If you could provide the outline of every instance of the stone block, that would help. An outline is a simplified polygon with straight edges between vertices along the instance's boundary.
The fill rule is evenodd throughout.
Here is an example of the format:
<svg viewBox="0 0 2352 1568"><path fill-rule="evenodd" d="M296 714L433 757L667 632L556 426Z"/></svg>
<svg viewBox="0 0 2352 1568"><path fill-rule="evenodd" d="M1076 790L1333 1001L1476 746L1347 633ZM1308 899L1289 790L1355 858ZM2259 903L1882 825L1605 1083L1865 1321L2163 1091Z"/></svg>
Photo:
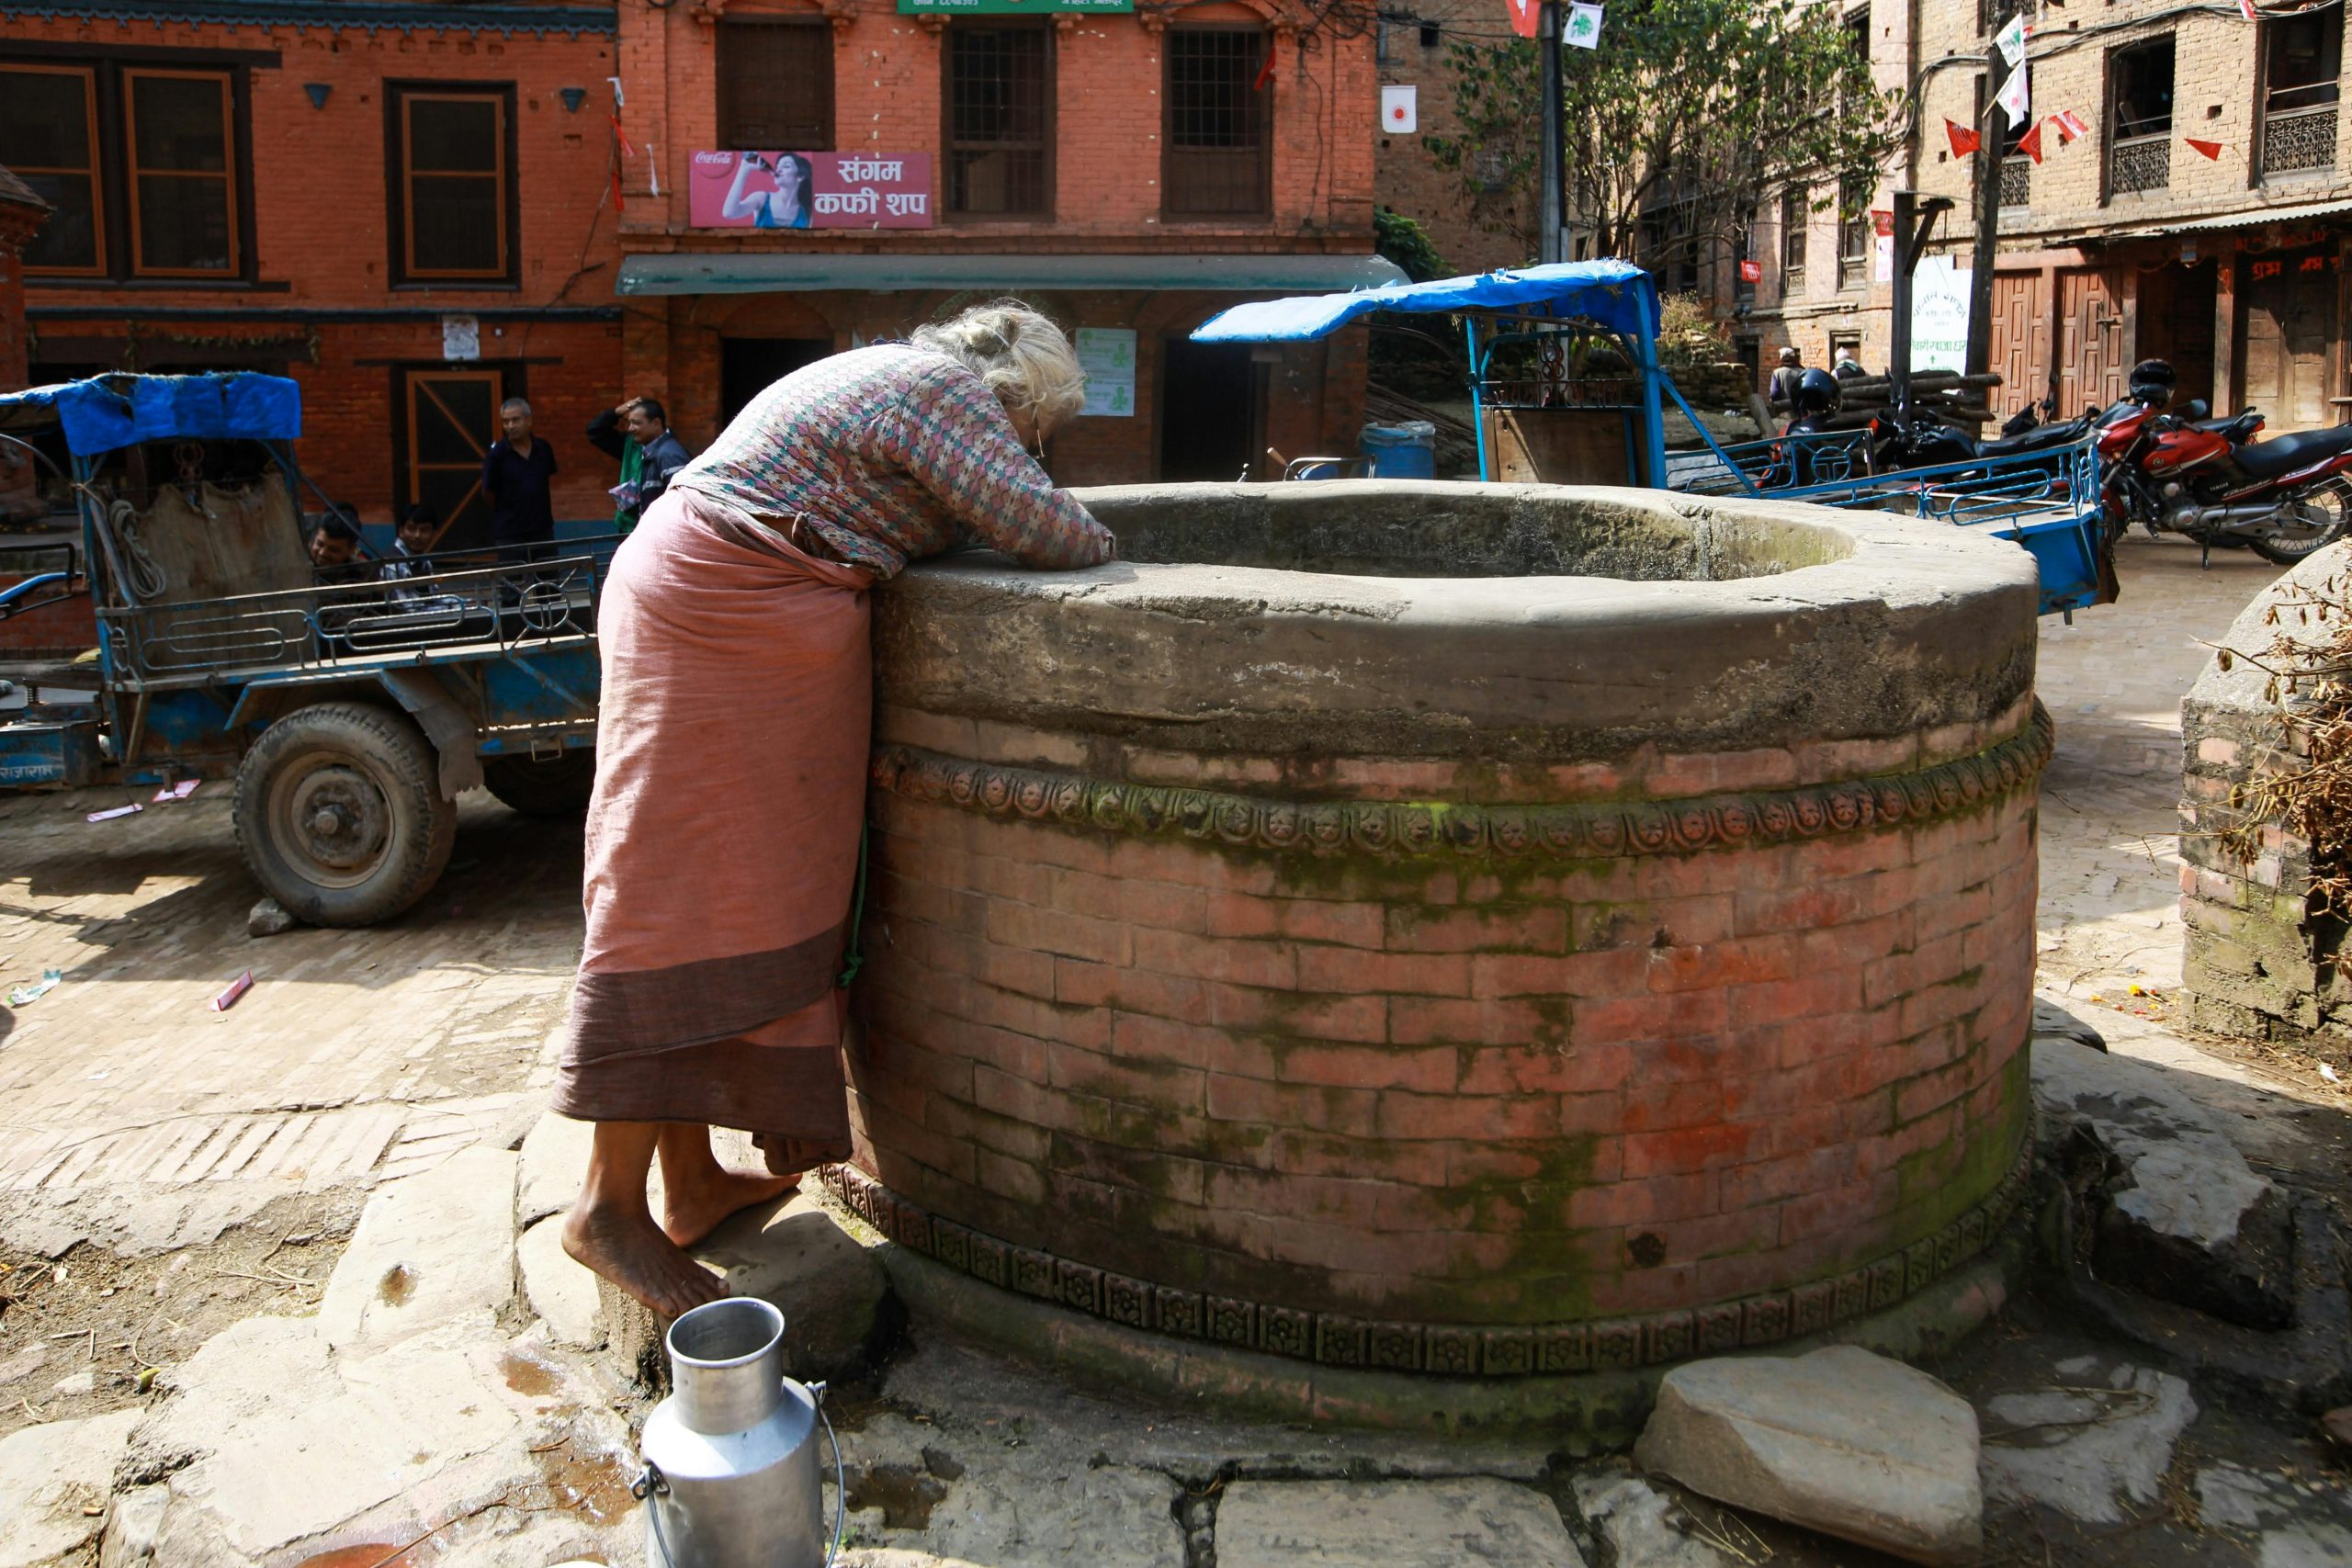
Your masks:
<svg viewBox="0 0 2352 1568"><path fill-rule="evenodd" d="M600 1316L597 1277L565 1252L561 1240L562 1218L559 1215L540 1221L525 1233L515 1248L523 1287L531 1308L545 1323L553 1342L575 1348L593 1349L605 1343L605 1332Z"/></svg>
<svg viewBox="0 0 2352 1568"><path fill-rule="evenodd" d="M2044 1117L2043 1140L2065 1157L2080 1159L2086 1147L2098 1151L2101 1164L2088 1188L2096 1245L2093 1266L2101 1278L2253 1327L2283 1328L2292 1315L2290 1219L2286 1198L2268 1179L2255 1173L2210 1112L2149 1065L2043 1039L2033 1045L2033 1087Z"/></svg>
<svg viewBox="0 0 2352 1568"><path fill-rule="evenodd" d="M1714 1499L1930 1565L1969 1562L1980 1549L1982 1504L1977 1420L1968 1403L1926 1373L1857 1348L1840 1345L1797 1359L1758 1358L1703 1361L1675 1368L1661 1382L1656 1408L1634 1450L1635 1462Z"/></svg>
<svg viewBox="0 0 2352 1568"><path fill-rule="evenodd" d="M785 1357L787 1372L804 1381L842 1377L862 1371L872 1348L888 1289L887 1278L867 1249L835 1223L830 1212L813 1199L797 1195L779 1206L749 1210L733 1217L695 1250L699 1260L723 1275L729 1294L759 1297L774 1303L786 1315Z"/></svg>
<svg viewBox="0 0 2352 1568"><path fill-rule="evenodd" d="M528 1227L542 1218L566 1211L582 1190L594 1134L593 1124L548 1112L532 1129L520 1146L514 1221L518 1227ZM660 1179L657 1161L651 1179Z"/></svg>

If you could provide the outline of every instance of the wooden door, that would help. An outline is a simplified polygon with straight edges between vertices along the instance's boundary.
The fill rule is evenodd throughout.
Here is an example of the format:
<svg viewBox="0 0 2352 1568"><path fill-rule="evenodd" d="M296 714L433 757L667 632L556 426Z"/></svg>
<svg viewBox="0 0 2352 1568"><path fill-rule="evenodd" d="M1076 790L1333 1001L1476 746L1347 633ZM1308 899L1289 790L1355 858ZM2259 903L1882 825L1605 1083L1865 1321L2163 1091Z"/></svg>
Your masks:
<svg viewBox="0 0 2352 1568"><path fill-rule="evenodd" d="M2122 397L2128 371L2120 282L2116 274L2103 269L2077 269L2060 272L2058 321L2061 336L2057 358L2059 416L2070 418L2088 408L2102 408Z"/></svg>
<svg viewBox="0 0 2352 1568"><path fill-rule="evenodd" d="M2038 272L1996 274L1994 282L1990 367L2003 377L2003 384L1993 392L1996 413L2003 419L2045 395L2048 387L2050 338L2044 276Z"/></svg>
<svg viewBox="0 0 2352 1568"><path fill-rule="evenodd" d="M2244 339L2243 406L2263 411L2272 432L2317 428L2333 423L2327 383L2328 351L2334 334L2336 281L2325 256L2316 252L2309 255L2261 256L2246 258L2246 282L2241 293Z"/></svg>
<svg viewBox="0 0 2352 1568"><path fill-rule="evenodd" d="M496 368L406 370L402 374L402 450L400 455L404 503L429 502L438 510L443 525L435 544L447 548L469 547L488 543L491 507L481 487L481 465L489 447L500 436L499 408L505 396L503 372Z"/></svg>

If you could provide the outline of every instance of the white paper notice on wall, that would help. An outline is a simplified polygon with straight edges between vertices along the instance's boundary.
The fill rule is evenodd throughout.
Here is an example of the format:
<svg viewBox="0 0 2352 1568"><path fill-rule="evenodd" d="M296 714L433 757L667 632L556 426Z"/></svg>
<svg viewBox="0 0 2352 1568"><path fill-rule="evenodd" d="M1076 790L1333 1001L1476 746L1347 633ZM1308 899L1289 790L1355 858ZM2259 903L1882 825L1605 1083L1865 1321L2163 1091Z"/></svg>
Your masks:
<svg viewBox="0 0 2352 1568"><path fill-rule="evenodd" d="M1418 129L1417 85L1383 85L1380 90L1382 130L1388 133L1403 134L1415 132Z"/></svg>
<svg viewBox="0 0 2352 1568"><path fill-rule="evenodd" d="M1604 18L1604 7L1597 4L1586 4L1572 0L1566 10L1563 36L1564 44L1589 49L1597 49Z"/></svg>
<svg viewBox="0 0 2352 1568"><path fill-rule="evenodd" d="M1893 235L1874 235L1874 281L1879 284L1890 284L1894 281L1894 243Z"/></svg>
<svg viewBox="0 0 2352 1568"><path fill-rule="evenodd" d="M478 318L469 314L444 315L441 319L444 359L451 361L469 361L479 359L481 351Z"/></svg>
<svg viewBox="0 0 2352 1568"><path fill-rule="evenodd" d="M1079 328L1075 334L1075 349L1085 380L1085 401L1080 412L1084 416L1134 417L1137 332L1130 329Z"/></svg>
<svg viewBox="0 0 2352 1568"><path fill-rule="evenodd" d="M1928 370L1962 370L1965 364L1970 307L1970 273L1958 269L1951 255L1924 256L1914 274L1912 288L1912 368L1915 372Z"/></svg>

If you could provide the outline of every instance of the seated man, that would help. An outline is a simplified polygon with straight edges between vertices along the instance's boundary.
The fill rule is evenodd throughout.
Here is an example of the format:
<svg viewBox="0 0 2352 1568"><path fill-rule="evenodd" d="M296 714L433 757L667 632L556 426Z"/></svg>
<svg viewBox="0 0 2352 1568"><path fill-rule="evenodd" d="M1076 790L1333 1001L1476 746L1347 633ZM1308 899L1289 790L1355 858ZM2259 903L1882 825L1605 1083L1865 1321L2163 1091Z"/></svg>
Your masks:
<svg viewBox="0 0 2352 1568"><path fill-rule="evenodd" d="M355 513L347 507L338 505L321 519L309 536L308 548L316 581L322 585L337 585L371 580L376 574L374 563L361 558L362 542Z"/></svg>
<svg viewBox="0 0 2352 1568"><path fill-rule="evenodd" d="M394 554L387 559L379 575L382 580L394 584L389 598L400 604L421 604L430 597L424 589L413 585L411 580L424 577L435 570L428 553L441 528L440 513L429 502L414 503L398 525Z"/></svg>

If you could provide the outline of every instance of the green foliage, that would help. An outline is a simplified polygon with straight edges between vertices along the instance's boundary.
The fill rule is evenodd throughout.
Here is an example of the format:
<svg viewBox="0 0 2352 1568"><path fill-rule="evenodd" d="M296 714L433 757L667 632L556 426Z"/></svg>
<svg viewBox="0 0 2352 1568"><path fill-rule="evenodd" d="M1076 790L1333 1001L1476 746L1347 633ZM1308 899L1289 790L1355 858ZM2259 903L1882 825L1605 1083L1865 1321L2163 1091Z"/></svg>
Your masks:
<svg viewBox="0 0 2352 1568"><path fill-rule="evenodd" d="M1595 255L1640 256L1647 265L1716 257L1772 188L1792 176L1814 182L1815 209L1831 207L1842 185L1871 186L1899 145L1899 94L1880 95L1835 7L1794 0L1619 0L1611 6L1599 49L1563 51L1564 146L1571 220L1592 229ZM1534 248L1541 131L1537 47L1517 41L1496 48L1459 42L1449 45L1461 135L1423 139L1442 166L1458 173L1480 221ZM1644 220L1663 217L1666 239L1641 245Z"/></svg>
<svg viewBox="0 0 2352 1568"><path fill-rule="evenodd" d="M1660 362L1670 368L1724 363L1734 357L1730 341L1701 297L1690 292L1662 295L1657 339Z"/></svg>
<svg viewBox="0 0 2352 1568"><path fill-rule="evenodd" d="M1425 282L1453 275L1425 229L1419 221L1383 206L1374 209L1375 245L1377 254L1398 266L1412 282Z"/></svg>

